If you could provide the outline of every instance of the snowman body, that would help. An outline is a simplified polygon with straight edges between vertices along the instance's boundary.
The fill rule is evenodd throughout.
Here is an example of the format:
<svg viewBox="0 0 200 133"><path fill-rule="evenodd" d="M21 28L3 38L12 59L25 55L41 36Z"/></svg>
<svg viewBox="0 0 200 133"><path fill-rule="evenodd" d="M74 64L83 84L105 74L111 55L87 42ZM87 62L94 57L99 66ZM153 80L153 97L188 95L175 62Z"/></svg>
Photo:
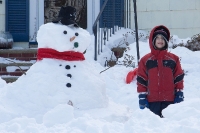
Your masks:
<svg viewBox="0 0 200 133"><path fill-rule="evenodd" d="M22 75L17 81L12 84L9 84L5 97L6 100L4 102L5 106L10 107L14 107L16 113L18 113L29 116L35 116L40 118L44 115L46 111L60 104L65 104L67 103L75 108L80 110L107 107L107 99L105 89L105 84L98 71L96 71L97 64L90 62L86 60L73 60L73 57L69 57L70 61L57 58L47 54L48 58L43 57L39 60L28 70L26 75ZM69 51L77 52L82 54L86 49L90 43L90 34L85 30L81 28L76 28L72 26L67 26L59 24L49 23L41 26L38 32L37 38L38 44L38 49L52 49L58 52L62 52ZM22 103L19 105L15 105L16 101L19 101L16 103ZM19 94L21 95L14 95Z"/></svg>

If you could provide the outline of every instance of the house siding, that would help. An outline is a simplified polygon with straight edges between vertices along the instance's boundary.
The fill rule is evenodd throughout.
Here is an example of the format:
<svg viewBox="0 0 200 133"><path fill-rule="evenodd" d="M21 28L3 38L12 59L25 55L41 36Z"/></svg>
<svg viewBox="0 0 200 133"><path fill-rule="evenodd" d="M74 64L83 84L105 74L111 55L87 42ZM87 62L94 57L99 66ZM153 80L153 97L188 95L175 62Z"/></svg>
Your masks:
<svg viewBox="0 0 200 133"><path fill-rule="evenodd" d="M184 38L191 37L196 34L200 33L200 24L199 26L200 20L200 16L199 18L200 10L200 0L150 0L152 1L146 0L137 0L137 10L138 24L138 28L142 30L150 31L154 26L162 24L166 26L170 29L172 35L177 35L181 38ZM131 12L131 28L134 29L134 10L132 5ZM132 4L133 6L133 1Z"/></svg>
<svg viewBox="0 0 200 133"><path fill-rule="evenodd" d="M2 0L2 4L0 4L0 21L1 19L0 24L0 31L5 31L5 0Z"/></svg>

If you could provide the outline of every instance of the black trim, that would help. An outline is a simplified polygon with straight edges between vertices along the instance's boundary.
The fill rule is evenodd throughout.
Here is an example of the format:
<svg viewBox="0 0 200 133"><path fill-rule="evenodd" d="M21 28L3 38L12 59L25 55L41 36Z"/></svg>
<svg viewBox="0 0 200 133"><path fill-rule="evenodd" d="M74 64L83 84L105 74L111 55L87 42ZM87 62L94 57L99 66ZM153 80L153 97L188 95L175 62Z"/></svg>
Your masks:
<svg viewBox="0 0 200 133"><path fill-rule="evenodd" d="M182 81L184 77L184 73L180 75L175 78L174 83L175 84L181 81L181 79Z"/></svg>
<svg viewBox="0 0 200 133"><path fill-rule="evenodd" d="M137 82L143 85L143 86L147 86L147 81L142 78L143 77L137 76Z"/></svg>
<svg viewBox="0 0 200 133"><path fill-rule="evenodd" d="M157 60L149 60L146 62L146 66L147 70L149 70L153 68L158 67L158 65Z"/></svg>
<svg viewBox="0 0 200 133"><path fill-rule="evenodd" d="M34 42L29 42L30 45L38 45L38 42L36 41Z"/></svg>
<svg viewBox="0 0 200 133"><path fill-rule="evenodd" d="M176 65L176 61L175 63L173 60L163 60L163 65L164 67L168 67L172 69L172 71L173 73Z"/></svg>

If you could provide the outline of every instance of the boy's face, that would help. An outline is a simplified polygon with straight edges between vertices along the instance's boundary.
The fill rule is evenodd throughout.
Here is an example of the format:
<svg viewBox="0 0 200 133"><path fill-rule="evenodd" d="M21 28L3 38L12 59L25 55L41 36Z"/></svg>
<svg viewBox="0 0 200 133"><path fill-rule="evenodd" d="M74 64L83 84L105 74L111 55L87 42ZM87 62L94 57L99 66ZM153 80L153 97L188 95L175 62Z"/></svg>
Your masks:
<svg viewBox="0 0 200 133"><path fill-rule="evenodd" d="M155 42L155 46L159 49L163 48L165 45L165 41L163 37L164 36L158 35L156 38Z"/></svg>

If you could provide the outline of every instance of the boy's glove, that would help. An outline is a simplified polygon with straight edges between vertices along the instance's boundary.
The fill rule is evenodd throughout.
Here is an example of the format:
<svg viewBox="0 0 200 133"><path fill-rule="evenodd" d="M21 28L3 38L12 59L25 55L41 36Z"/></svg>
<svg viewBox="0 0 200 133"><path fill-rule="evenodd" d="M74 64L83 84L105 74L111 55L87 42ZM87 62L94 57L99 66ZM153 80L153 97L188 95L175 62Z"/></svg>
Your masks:
<svg viewBox="0 0 200 133"><path fill-rule="evenodd" d="M179 91L175 93L175 96L174 103L179 103L183 101L184 101L184 96L182 91Z"/></svg>
<svg viewBox="0 0 200 133"><path fill-rule="evenodd" d="M139 105L140 109L144 109L145 107L149 108L149 104L147 100L147 95L145 94L139 94Z"/></svg>

